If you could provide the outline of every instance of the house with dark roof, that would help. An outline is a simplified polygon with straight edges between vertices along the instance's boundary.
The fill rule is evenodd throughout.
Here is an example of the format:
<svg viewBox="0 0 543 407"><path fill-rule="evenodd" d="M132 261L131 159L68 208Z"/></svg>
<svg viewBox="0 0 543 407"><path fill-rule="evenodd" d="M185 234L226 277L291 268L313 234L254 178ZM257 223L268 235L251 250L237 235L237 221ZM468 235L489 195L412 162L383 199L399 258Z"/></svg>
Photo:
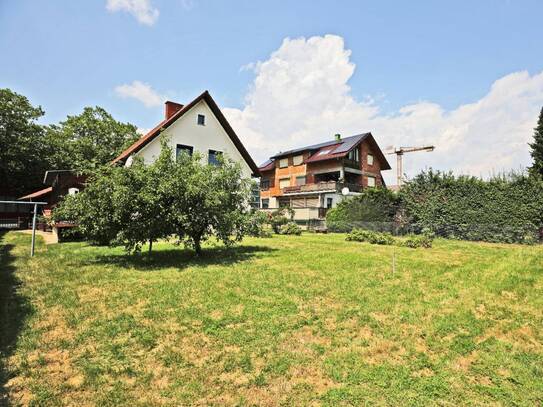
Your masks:
<svg viewBox="0 0 543 407"><path fill-rule="evenodd" d="M302 222L325 218L326 210L333 207L346 196L356 195L366 187L386 186L381 172L391 168L371 132L343 138L336 134L333 140L317 144L278 153L260 166L261 182L260 207L264 209L290 207L295 210L295 220Z"/></svg>
<svg viewBox="0 0 543 407"><path fill-rule="evenodd" d="M223 154L229 158L240 163L245 177L259 177L258 168L251 157L207 90L190 102L186 105L169 101L165 102L165 117L160 123L119 155L113 162L128 165L134 157L139 156L147 163L151 163L159 156L161 148L161 140L165 137L176 156L184 152L190 155L197 151L202 154L206 162L213 165L217 163L217 157Z"/></svg>

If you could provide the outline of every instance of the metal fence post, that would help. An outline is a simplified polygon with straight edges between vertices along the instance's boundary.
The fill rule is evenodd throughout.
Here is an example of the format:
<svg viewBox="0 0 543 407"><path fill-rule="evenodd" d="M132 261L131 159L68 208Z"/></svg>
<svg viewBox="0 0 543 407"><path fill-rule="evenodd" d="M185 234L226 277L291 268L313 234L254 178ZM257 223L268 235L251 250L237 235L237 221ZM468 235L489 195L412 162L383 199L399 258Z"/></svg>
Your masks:
<svg viewBox="0 0 543 407"><path fill-rule="evenodd" d="M33 219L32 226L32 234L31 253L31 257L35 256L34 255L35 247L35 238L36 228L37 208L37 204L35 204L34 207Z"/></svg>

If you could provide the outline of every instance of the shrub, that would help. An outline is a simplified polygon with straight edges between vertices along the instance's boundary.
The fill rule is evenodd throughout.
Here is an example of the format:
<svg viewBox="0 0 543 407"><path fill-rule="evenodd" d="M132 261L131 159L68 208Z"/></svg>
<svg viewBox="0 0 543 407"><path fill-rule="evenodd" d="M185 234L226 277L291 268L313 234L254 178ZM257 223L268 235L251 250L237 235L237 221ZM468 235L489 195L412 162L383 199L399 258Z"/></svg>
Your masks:
<svg viewBox="0 0 543 407"><path fill-rule="evenodd" d="M275 233L279 234L282 226L288 223L293 220L294 214L294 210L291 208L280 208L275 210L271 213L269 221L272 228Z"/></svg>
<svg viewBox="0 0 543 407"><path fill-rule="evenodd" d="M428 170L423 172L406 184L400 193L403 207L415 232L425 229L431 230L439 236L457 239L512 243L530 243L538 240L543 224L543 181L538 177L529 177L517 174L498 176L486 181L478 178L466 176L455 176L451 173Z"/></svg>
<svg viewBox="0 0 543 407"><path fill-rule="evenodd" d="M249 213L246 220L245 225L245 231L247 235L255 237L270 237L271 233L266 229L266 225L268 222L268 217L266 213L256 210Z"/></svg>
<svg viewBox="0 0 543 407"><path fill-rule="evenodd" d="M395 241L392 235L388 233L384 233L366 230L360 229L355 229L350 233L348 235L346 240L350 241L367 242L373 244L388 245L392 245Z"/></svg>
<svg viewBox="0 0 543 407"><path fill-rule="evenodd" d="M363 225L364 229L370 229L378 231L390 231L394 229L395 219L399 203L397 194L385 188L369 188L362 191L360 195L344 199L334 208L327 211L326 222L328 230L335 232L350 232L357 226Z"/></svg>
<svg viewBox="0 0 543 407"><path fill-rule="evenodd" d="M302 231L302 229L294 222L290 221L280 227L279 233L283 235L301 235Z"/></svg>
<svg viewBox="0 0 543 407"><path fill-rule="evenodd" d="M426 248L431 248L433 241L433 235L429 234L423 234L421 235L408 235L407 238L400 243L401 246L412 248L417 248L421 247Z"/></svg>

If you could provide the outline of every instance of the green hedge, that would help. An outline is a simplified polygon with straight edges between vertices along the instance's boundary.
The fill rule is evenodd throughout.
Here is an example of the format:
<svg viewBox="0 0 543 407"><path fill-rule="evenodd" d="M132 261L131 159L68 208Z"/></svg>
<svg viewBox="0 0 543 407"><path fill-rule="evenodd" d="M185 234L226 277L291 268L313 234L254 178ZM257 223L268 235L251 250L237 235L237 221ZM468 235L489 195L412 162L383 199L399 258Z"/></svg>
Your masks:
<svg viewBox="0 0 543 407"><path fill-rule="evenodd" d="M341 201L336 207L328 211L326 218L327 228L333 232L349 232L356 228L360 228L378 231L389 232L393 231L399 200L397 194L387 189L381 188L369 188L364 190L361 194Z"/></svg>
<svg viewBox="0 0 543 407"><path fill-rule="evenodd" d="M398 194L382 188L373 188L365 190L361 195L344 200L335 208L328 212L326 220L328 229L334 232L350 232L355 228L400 234L409 232L419 234L426 231L442 237L493 242L520 243L533 243L539 240L543 225L543 182L540 178L513 174L506 176L495 177L487 181L475 177L459 176L430 170L423 172L406 184Z"/></svg>
<svg viewBox="0 0 543 407"><path fill-rule="evenodd" d="M468 240L477 240L493 242L504 242L533 243L539 239L540 230L543 225L543 182L538 178L512 174L508 176L495 177L488 181L473 177L463 176L456 177L447 173L429 171L420 173L401 190L401 207L407 216L410 224L415 231L429 230L440 236Z"/></svg>

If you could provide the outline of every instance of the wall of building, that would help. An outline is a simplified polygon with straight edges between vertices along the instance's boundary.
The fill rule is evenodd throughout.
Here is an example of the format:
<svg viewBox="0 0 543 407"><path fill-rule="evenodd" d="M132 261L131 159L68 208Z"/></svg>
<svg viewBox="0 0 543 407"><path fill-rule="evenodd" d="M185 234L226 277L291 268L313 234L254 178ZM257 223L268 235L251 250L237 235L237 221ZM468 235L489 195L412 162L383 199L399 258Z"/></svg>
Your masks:
<svg viewBox="0 0 543 407"><path fill-rule="evenodd" d="M241 163L243 174L246 177L251 177L252 171L239 152L234 144L205 101L202 100L165 130L161 135L157 137L143 148L135 155L142 156L146 163L152 163L159 156L161 147L161 139L167 138L169 145L175 154L177 144L187 145L194 148L194 152L198 151L204 156L203 158L207 163L208 155L208 150L222 151L226 157ZM197 119L199 113L205 115L205 125L197 125Z"/></svg>
<svg viewBox="0 0 543 407"><path fill-rule="evenodd" d="M279 186L281 179L288 178L290 182L290 187L296 185L296 176L306 176L306 184L311 184L316 183L316 176L320 173L332 172L341 170L343 166L343 159L335 159L319 161L312 163L293 166L293 156L288 157L289 163L288 167L284 168L279 168L279 160L275 160L275 168L262 173L262 180L266 179L270 180L270 188L261 192L261 199L270 199L269 208L274 208L278 207L278 201L273 197L279 197L283 196L282 190ZM382 186L381 170L383 162L381 163L376 152L377 147L372 145L368 140L364 140L358 147L361 161L359 169L363 174L355 174L351 173L348 175L351 181L364 187L368 187L368 177L374 176L376 186ZM333 198L333 207L344 198L341 194L331 194L326 196ZM372 154L374 158L373 164L369 166L367 158L368 154ZM304 152L304 160L309 157L309 152ZM322 199L321 206L325 206L327 199Z"/></svg>

